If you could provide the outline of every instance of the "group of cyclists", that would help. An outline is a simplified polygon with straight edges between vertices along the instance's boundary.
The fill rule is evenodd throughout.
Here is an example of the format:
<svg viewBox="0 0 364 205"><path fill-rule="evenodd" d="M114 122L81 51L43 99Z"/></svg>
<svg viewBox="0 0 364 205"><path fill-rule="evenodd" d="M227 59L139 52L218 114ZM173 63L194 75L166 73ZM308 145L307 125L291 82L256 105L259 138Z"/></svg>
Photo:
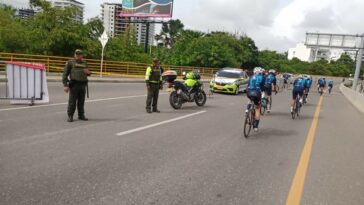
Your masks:
<svg viewBox="0 0 364 205"><path fill-rule="evenodd" d="M254 131L257 132L259 126L261 114L260 112L261 108L262 97L267 97L268 101L268 107L267 112L269 113L271 111L272 97L273 92L277 93L278 89L277 83L276 70L272 69L268 71L260 67L256 67L253 72L255 73L249 78L248 86L247 95L251 102L247 105L246 113L250 110L252 105L254 104L255 114L255 120L253 126ZM293 109L295 105L297 97L299 97L299 101L301 105L306 102L307 102L310 89L312 87L313 81L312 77L307 75L299 75L293 82L292 99L290 111L293 113ZM317 83L319 91L326 89L326 82L325 78L320 78ZM289 77L283 74L284 86L287 86ZM330 94L333 86L333 81L329 81L328 84Z"/></svg>
<svg viewBox="0 0 364 205"><path fill-rule="evenodd" d="M255 120L253 126L254 131L258 131L258 129L260 121L260 108L261 104L262 96L265 97L266 96L268 100L268 108L267 112L269 113L271 111L272 99L272 95L273 91L277 93L277 86L276 71L272 69L267 72L262 68L258 67L257 66L254 70L254 75L253 75L249 78L247 94L248 97L255 106ZM247 111L251 109L252 104L248 104Z"/></svg>
<svg viewBox="0 0 364 205"><path fill-rule="evenodd" d="M325 78L320 78L320 80L319 78L317 82L318 88L318 92L322 95L323 92L326 88L327 85L329 93L331 93L333 87L333 83L334 84L332 80L328 81L328 83L327 83Z"/></svg>

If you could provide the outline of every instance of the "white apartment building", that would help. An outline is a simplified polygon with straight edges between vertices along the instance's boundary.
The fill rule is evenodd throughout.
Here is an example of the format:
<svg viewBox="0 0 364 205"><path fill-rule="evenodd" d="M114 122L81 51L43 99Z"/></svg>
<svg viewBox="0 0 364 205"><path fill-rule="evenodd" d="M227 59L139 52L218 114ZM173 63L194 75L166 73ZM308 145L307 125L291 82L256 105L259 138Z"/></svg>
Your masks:
<svg viewBox="0 0 364 205"><path fill-rule="evenodd" d="M144 45L146 41L147 35L147 25L145 24L140 23L135 25L136 32L137 36L136 34L138 44L142 44ZM149 24L149 38L148 43L149 45L153 45L154 43L155 27L155 24Z"/></svg>
<svg viewBox="0 0 364 205"><path fill-rule="evenodd" d="M120 14L122 9L122 5L121 4L113 3L105 3L101 5L101 19L103 22L104 27L106 31L109 36L114 37L119 34L123 33L127 28L129 24L124 21L127 21L131 19L128 17L120 17L119 14Z"/></svg>
<svg viewBox="0 0 364 205"><path fill-rule="evenodd" d="M79 13L76 15L75 20L81 23L83 23L84 13L84 9L85 5L82 3L78 1L74 0L48 0L46 1L50 2L53 7L62 9L68 7L74 7L79 9Z"/></svg>
<svg viewBox="0 0 364 205"><path fill-rule="evenodd" d="M133 25L135 29L136 37L138 44L145 44L147 28L146 24L140 23L135 23L131 24L127 21L135 21L142 20L141 18L133 17L119 17L122 10L122 4L114 3L105 3L101 5L101 19L103 22L104 27L107 33L110 37L114 37L122 33L127 29L129 25ZM149 44L153 44L154 40L155 26L154 24L150 24L149 33Z"/></svg>
<svg viewBox="0 0 364 205"><path fill-rule="evenodd" d="M301 60L301 61L312 62L322 59L324 59L328 61L334 61L338 60L341 56L341 55L345 53L351 56L352 59L355 59L356 52L351 51L347 51L340 49L316 48L318 49L310 48L306 47L303 43L298 43L295 48L293 48L289 49L288 54L288 59L291 60L294 58L297 58Z"/></svg>

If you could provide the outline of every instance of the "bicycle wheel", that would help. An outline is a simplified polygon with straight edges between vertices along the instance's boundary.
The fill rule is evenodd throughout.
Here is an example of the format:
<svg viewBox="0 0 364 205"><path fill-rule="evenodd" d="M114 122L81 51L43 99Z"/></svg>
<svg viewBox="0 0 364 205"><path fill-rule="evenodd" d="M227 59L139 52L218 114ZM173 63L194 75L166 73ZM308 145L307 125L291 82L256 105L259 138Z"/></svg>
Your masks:
<svg viewBox="0 0 364 205"><path fill-rule="evenodd" d="M292 119L294 120L296 116L296 108L294 105L293 110L293 112L291 112Z"/></svg>
<svg viewBox="0 0 364 205"><path fill-rule="evenodd" d="M246 113L244 125L244 134L245 138L248 138L251 130L252 129L253 121L252 123L251 113L252 111L251 110L247 113Z"/></svg>
<svg viewBox="0 0 364 205"><path fill-rule="evenodd" d="M262 99L262 103L260 111L261 115L264 115L266 110L267 110L267 100L268 99L264 98Z"/></svg>
<svg viewBox="0 0 364 205"><path fill-rule="evenodd" d="M300 98L298 97L296 100L296 101L295 105L296 103L295 107L297 108L295 108L296 112L296 116L299 117L301 106L302 106L300 102Z"/></svg>

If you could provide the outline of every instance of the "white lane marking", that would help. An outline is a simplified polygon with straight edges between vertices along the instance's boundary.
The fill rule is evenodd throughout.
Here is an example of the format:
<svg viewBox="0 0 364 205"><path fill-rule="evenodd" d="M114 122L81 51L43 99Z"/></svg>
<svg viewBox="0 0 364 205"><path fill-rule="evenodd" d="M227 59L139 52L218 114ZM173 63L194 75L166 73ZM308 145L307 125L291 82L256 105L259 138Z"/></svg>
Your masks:
<svg viewBox="0 0 364 205"><path fill-rule="evenodd" d="M59 103L44 105L34 106L20 107L14 108L0 109L0 112L8 111L19 110L29 109L36 108L50 107L62 105L67 105L68 103L69 102L65 102L63 103ZM113 100L126 99L142 97L146 97L148 95L136 95L134 96L128 96L112 98L99 99L91 100L87 100L86 102L90 103L94 102L107 101Z"/></svg>
<svg viewBox="0 0 364 205"><path fill-rule="evenodd" d="M118 136L122 136L130 134L144 130L155 127L166 124L180 120L191 117L205 113L207 111L201 111L199 112L198 112L183 116L168 120L153 124L149 125L134 129L122 132L115 134Z"/></svg>

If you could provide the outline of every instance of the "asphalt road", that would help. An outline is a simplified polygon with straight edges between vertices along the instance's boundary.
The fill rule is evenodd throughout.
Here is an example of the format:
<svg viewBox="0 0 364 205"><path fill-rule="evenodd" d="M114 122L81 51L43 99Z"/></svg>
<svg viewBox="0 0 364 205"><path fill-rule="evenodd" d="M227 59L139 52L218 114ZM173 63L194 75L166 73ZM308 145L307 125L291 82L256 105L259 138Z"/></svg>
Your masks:
<svg viewBox="0 0 364 205"><path fill-rule="evenodd" d="M262 117L260 131L247 140L243 136L242 125L247 98L244 94L239 96L216 94L209 98L206 106L201 108L193 104L186 104L182 110L174 111L168 103L168 94L164 91L160 98L160 114L146 114L145 109L145 84L115 84L99 83L90 85L91 100L86 105L86 114L90 121L67 123L66 118L67 97L59 84L49 83L51 105L37 107L21 106L11 106L5 101L0 102L0 205L14 204L57 205L72 204L143 205L164 204L168 205L235 204L273 205L286 204L298 167L312 124L317 121L317 129L314 133L314 139L307 172L304 179L301 204L313 205L318 204L339 205L343 204L358 205L364 204L364 129L363 125L364 117L344 97L336 88L332 95L324 95L318 118L314 121L314 116L319 100L318 94L313 90L309 98L309 104L303 108L303 112L300 118L292 121L289 112L290 91L285 91L274 97L272 114Z"/></svg>

